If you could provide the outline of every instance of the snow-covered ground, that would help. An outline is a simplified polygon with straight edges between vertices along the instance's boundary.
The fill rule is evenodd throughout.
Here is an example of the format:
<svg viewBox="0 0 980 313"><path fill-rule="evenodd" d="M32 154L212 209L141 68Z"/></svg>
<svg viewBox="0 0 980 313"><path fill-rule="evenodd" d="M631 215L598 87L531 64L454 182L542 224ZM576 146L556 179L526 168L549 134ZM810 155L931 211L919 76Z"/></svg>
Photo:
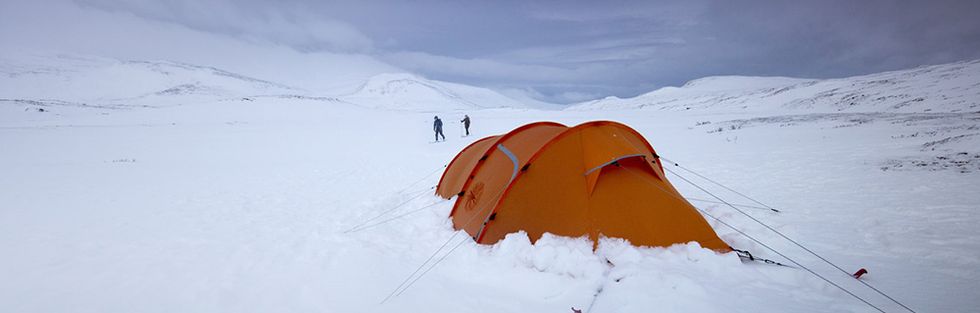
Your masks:
<svg viewBox="0 0 980 313"><path fill-rule="evenodd" d="M519 233L493 246L476 245L466 236L455 236L447 216L452 204L430 194L441 168L464 146L484 136L503 133L531 121L550 120L572 125L589 120L612 119L635 127L663 156L782 210L782 214L746 208L749 213L849 270L869 269L863 279L920 312L974 312L980 305L980 192L980 120L976 61L945 66L960 67L958 85L936 83L934 97L892 110L890 102L846 109L815 100L811 105L779 105L775 99L753 108L757 93L746 91L809 83L794 79L768 79L765 88L741 78L715 78L711 84L734 94L712 102L701 96L679 100L666 110L655 106L555 111L520 108L479 109L475 106L424 107L437 94L414 83L401 85L398 108L389 110L378 100L358 104L356 99L385 99L377 89L364 98L305 94L266 80L214 75L218 69L161 62L154 65L98 61L115 70L158 67L185 78L119 89L133 91L126 102L117 94L99 94L107 86L72 95L69 87L19 94L9 84L33 76L5 74L0 112L0 312L270 312L571 312L571 308L594 312L870 312L871 308L803 270L740 261L734 254L717 254L692 244L661 248L637 248L609 238L595 252L585 239L546 237L533 246ZM695 201L696 205L840 284L890 313L902 309L722 204ZM455 250L402 294L379 303L446 242ZM787 261L709 218L716 231L731 245L783 262ZM222 92L154 93L192 80L218 87ZM447 142L432 144L431 115L440 115L447 123ZM344 232L406 201L403 206L374 221L403 217L359 231ZM676 177L669 177L686 197L711 199ZM472 117L474 136L460 137L457 124L464 113ZM843 94L819 98L822 89L804 95L802 91L827 81L800 88L798 98L838 100ZM752 203L697 179L730 202ZM861 84L858 79L840 79L833 84ZM944 96L961 102L936 102ZM70 74L48 76L72 80ZM890 91L897 96L916 91ZM913 84L929 85L924 77Z"/></svg>

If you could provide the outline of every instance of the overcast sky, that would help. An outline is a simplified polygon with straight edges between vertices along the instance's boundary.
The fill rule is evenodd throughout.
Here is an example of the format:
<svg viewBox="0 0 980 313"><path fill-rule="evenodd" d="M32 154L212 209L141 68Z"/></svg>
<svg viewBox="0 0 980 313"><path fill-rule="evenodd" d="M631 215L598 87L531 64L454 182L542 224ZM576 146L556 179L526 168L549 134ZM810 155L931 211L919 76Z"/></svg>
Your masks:
<svg viewBox="0 0 980 313"><path fill-rule="evenodd" d="M963 60L980 58L980 1L886 1L882 0L754 1L445 1L188 0L76 0L80 7L179 25L199 31L287 46L305 53L325 52L369 55L388 64L432 78L512 91L520 90L546 101L565 103L612 95L628 98L667 85L678 85L688 80L711 75L757 75L825 78L846 76Z"/></svg>

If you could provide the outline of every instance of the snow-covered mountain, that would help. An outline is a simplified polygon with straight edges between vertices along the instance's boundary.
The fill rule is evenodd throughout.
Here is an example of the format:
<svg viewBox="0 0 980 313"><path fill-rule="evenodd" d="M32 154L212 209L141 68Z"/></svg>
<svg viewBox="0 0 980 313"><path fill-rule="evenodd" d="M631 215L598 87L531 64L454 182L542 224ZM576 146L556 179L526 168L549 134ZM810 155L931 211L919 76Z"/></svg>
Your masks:
<svg viewBox="0 0 980 313"><path fill-rule="evenodd" d="M691 81L680 87L666 87L631 98L610 97L576 104L567 109L572 110L627 109L639 108L665 110L682 110L710 108L728 110L761 110L794 109L817 112L893 112L900 113L927 112L971 112L980 111L980 60L974 60L837 79L805 79L778 77L721 76L703 78Z"/></svg>
<svg viewBox="0 0 980 313"><path fill-rule="evenodd" d="M341 95L324 94L260 78L252 77L212 67L167 61L128 61L109 58L67 54L0 56L0 101L44 105L66 105L112 107L155 107L229 100L249 100L259 97L299 98L325 100L335 104L341 102L370 108L415 111L470 110L488 108L526 108L524 103L489 89L427 79L406 73L381 74L368 79L352 92Z"/></svg>
<svg viewBox="0 0 980 313"><path fill-rule="evenodd" d="M343 100L368 107L418 111L458 110L507 107L514 108L525 108L525 104L496 92L488 89L453 83L426 79L415 75L403 73L383 74L372 77L353 93L339 97Z"/></svg>
<svg viewBox="0 0 980 313"><path fill-rule="evenodd" d="M147 106L156 107L223 99L248 95L297 93L302 91L284 85L211 67L164 61L125 61L108 58L62 54L53 56L39 55L0 58L0 99L8 101L32 101L40 103L73 103L81 105L113 107Z"/></svg>

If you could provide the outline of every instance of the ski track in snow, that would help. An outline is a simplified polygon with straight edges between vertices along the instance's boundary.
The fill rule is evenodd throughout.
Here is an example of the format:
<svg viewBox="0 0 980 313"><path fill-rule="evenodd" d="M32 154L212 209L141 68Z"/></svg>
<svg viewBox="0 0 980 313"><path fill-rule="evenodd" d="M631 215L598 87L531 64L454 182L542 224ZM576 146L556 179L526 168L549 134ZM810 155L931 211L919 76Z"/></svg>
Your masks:
<svg viewBox="0 0 980 313"><path fill-rule="evenodd" d="M980 305L980 233L979 229L980 140L977 113L909 112L814 112L784 108L744 111L710 107L691 110L544 111L523 109L418 112L371 109L328 98L291 97L187 98L172 106L93 107L71 102L0 101L0 248L0 312L246 311L391 312L567 312L592 306L591 312L868 312L874 310L801 270L740 261L734 254L718 254L691 244L660 248L635 248L617 239L604 239L595 253L586 239L546 236L532 246L524 234L513 234L494 246L475 245L464 233L447 245L463 244L400 296L378 303L454 234L447 216L453 203L428 194L439 178L443 166L468 143L535 121L552 120L570 125L601 119L621 121L639 130L661 155L778 208L784 212L746 211L852 272L863 267L871 271L863 279L920 312L970 312ZM902 309L727 207L716 203L692 202L699 207L754 236L891 313ZM710 218L709 222L727 243L766 258L789 263ZM426 193L373 222L412 212L396 220L352 232L344 232L421 193ZM446 143L431 144L433 114L446 121ZM671 168L735 203L751 203L675 168ZM669 178L686 197L712 199L671 174ZM473 118L472 136L460 138L454 125L466 113Z"/></svg>

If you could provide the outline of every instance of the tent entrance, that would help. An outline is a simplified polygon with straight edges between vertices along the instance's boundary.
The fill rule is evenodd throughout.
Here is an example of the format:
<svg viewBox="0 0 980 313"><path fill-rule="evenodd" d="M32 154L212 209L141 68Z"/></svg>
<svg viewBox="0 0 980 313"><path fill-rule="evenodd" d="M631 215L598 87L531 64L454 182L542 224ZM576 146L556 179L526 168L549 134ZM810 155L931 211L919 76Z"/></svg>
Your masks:
<svg viewBox="0 0 980 313"><path fill-rule="evenodd" d="M625 166L634 167L650 174L659 179L659 175L650 168L646 161L646 155L642 154L631 154L618 157L586 171L583 175L586 176L588 194L592 194L603 171L607 171L611 168L616 168Z"/></svg>

